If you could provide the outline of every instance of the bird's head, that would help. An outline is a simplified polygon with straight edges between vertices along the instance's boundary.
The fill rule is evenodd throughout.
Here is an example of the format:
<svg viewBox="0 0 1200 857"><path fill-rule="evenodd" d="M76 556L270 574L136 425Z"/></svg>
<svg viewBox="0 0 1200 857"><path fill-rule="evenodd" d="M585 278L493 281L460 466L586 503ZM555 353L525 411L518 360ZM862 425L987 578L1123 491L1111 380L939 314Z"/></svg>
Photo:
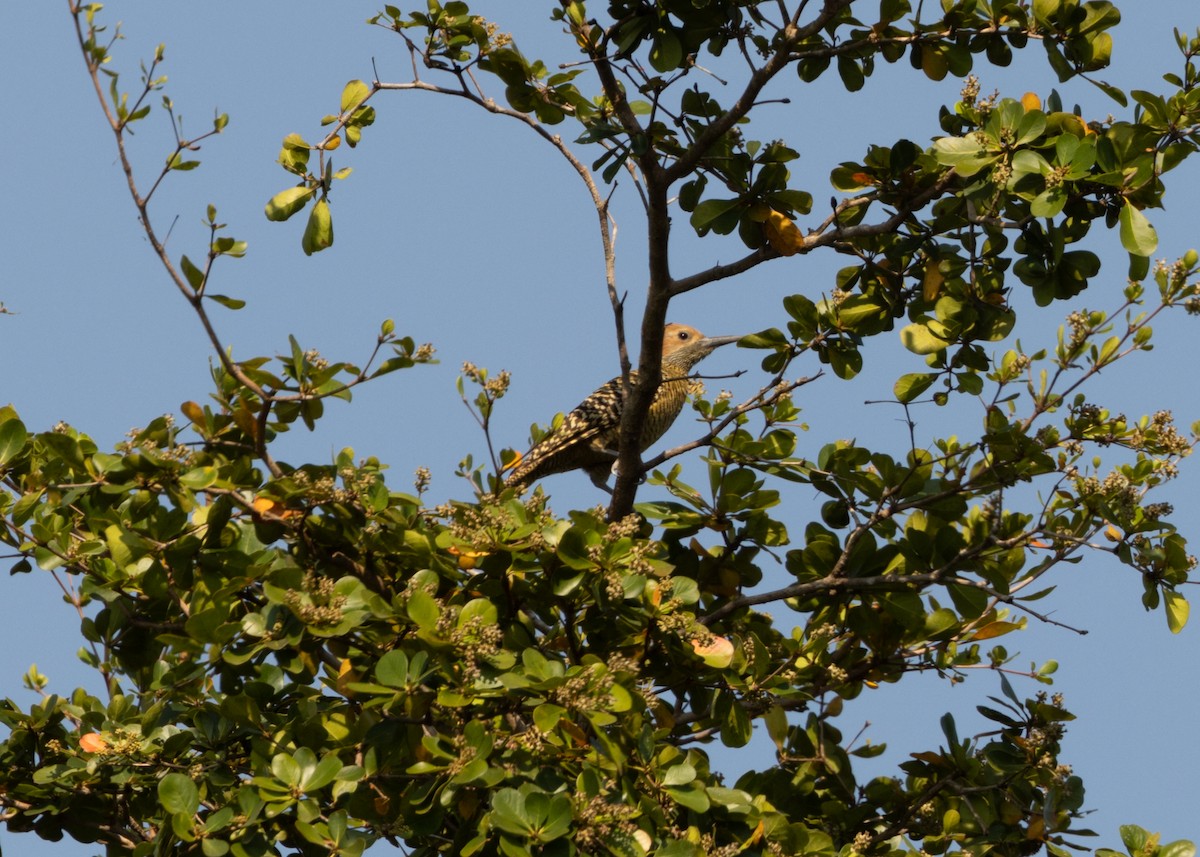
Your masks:
<svg viewBox="0 0 1200 857"><path fill-rule="evenodd" d="M702 360L718 347L736 342L742 337L738 336L705 337L696 329L687 325L673 323L666 325L664 332L662 357L665 362L680 363L690 368Z"/></svg>

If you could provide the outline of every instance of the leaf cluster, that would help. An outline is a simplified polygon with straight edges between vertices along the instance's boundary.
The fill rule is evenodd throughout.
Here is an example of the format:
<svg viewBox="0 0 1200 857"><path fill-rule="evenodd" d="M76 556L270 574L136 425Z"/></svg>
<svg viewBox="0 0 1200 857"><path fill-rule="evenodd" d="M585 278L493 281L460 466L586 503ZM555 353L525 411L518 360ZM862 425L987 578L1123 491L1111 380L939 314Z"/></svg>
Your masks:
<svg viewBox="0 0 1200 857"><path fill-rule="evenodd" d="M900 140L833 169L833 211L806 233L792 220L812 213L812 192L793 185L793 147L746 138L749 113L770 80L792 67L803 84L835 68L847 91L901 57L935 80L1040 40L1060 79L1104 67L1118 13L1108 1L944 2L932 20L903 0L809 4L612 0L604 22L573 1L555 11L592 71L553 73L462 3L430 0L424 12L387 7L371 22L397 32L418 65L451 83L349 83L320 143L286 136L278 162L299 181L267 203L267 217L283 221L312 205L301 246L309 254L332 245L330 150L355 145L375 114L364 102L387 89L433 89L523 121L569 158L608 223L597 185L629 174L646 207L652 248L645 330L658 329L671 297L764 263L829 247L854 257L828 296L788 296L778 326L744 338L742 347L762 351L766 383L746 401L696 397L704 484L692 485L668 452L623 475L629 505L554 514L543 491L523 496L464 460L475 498L429 507L422 473L412 493L388 484L383 463L343 450L324 465L275 462L270 448L298 422L314 429L329 399L349 400L354 386L432 357L385 321L367 363L331 362L293 339L282 356L235 361L218 340L203 298L237 309L238 299L207 293L215 259L246 252L209 210L206 263L168 258L133 179L129 185L154 249L220 354L209 399L150 422L110 453L71 425L31 432L13 408L0 408L0 538L15 554L14 572L52 574L81 619L81 660L102 677L104 692L52 693L50 678L29 670L36 703L0 702L0 806L9 829L103 844L109 854L358 855L376 840L403 842L413 854L695 856L712 853L846 855L1067 853L1083 835L1084 785L1060 758L1070 713L1059 695L1017 693L1012 677L1049 686L1057 664L1024 664L1006 643L1030 621L1064 624L1040 610L1061 567L1100 554L1139 576L1146 609L1162 609L1173 632L1189 617L1183 590L1195 563L1167 505L1151 500L1195 445L1166 410L1136 418L1087 397L1082 388L1104 369L1152 349L1154 319L1176 308L1200 309L1197 254L1150 266L1155 236L1142 211L1162 204L1163 175L1197 147L1197 40L1179 39L1185 67L1166 96L1138 93L1130 119L1088 123L1049 98L981 99L969 82L930 148ZM831 438L806 458L794 391L820 377L791 378L814 360L843 381L861 372L872 338L893 331L925 369L897 375L895 409L976 403L977 437L908 438L899 451ZM884 748L842 734L845 704L923 671L961 682L974 669L995 674L1001 693L978 709L982 731L964 738L954 717L941 718L944 744L912 753L894 774L859 779L853 765ZM1115 308L1074 310L1049 344L991 352L1017 329L1010 272L1042 306L1083 293L1099 273L1099 259L1076 245L1099 219L1118 231L1133 275ZM738 234L750 254L737 262L675 277L667 264L671 191L697 233ZM699 55L728 52L745 62L746 86L726 107L696 81ZM729 783L711 765L708 746L745 747L760 725L776 755ZM467 365L458 391L486 431L507 376ZM94 5L71 5L93 80L108 59ZM1127 827L1121 833L1131 857L1188 857L1194 849ZM147 114L119 92L102 98L127 173L124 133ZM590 169L541 126L578 121L581 144L602 149ZM634 504L631 486L646 468L662 499ZM820 499L810 516L783 498L795 485ZM502 82L507 109L485 94L483 74ZM183 139L163 172L188 169Z"/></svg>

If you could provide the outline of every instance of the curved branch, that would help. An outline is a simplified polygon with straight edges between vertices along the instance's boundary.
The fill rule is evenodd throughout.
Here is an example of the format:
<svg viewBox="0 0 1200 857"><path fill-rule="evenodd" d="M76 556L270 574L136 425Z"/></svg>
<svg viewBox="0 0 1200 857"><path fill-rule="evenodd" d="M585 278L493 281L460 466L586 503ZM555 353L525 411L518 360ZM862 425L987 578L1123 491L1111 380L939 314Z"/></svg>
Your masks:
<svg viewBox="0 0 1200 857"><path fill-rule="evenodd" d="M141 225L155 254L176 287L193 308L223 368L243 386L262 400L264 408L269 409L273 400L270 394L243 372L221 341L204 307L202 294L193 291L167 253L165 244L154 228L149 211L150 196L171 168L170 161L153 185L150 194L141 195L125 143L126 121L115 116L106 98L99 79L101 60L88 48L80 18L83 11L78 0L67 0L79 46L104 116L114 136L119 158L131 198L138 212ZM256 437L256 454L274 476L279 477L283 473L267 451L265 436ZM148 73L144 91L137 103L154 87ZM176 154L186 147L187 143L177 140Z"/></svg>
<svg viewBox="0 0 1200 857"><path fill-rule="evenodd" d="M669 184L690 173L711 147L753 108L762 89L793 60L792 49L796 43L821 30L844 9L851 5L852 0L827 0L819 14L802 28L797 25L803 3L784 28L779 47L751 76L741 94L733 105L705 129L679 158L663 170L663 177Z"/></svg>
<svg viewBox="0 0 1200 857"><path fill-rule="evenodd" d="M783 396L823 376L823 372L784 383L778 375L771 383L762 387L759 392L729 411L721 420L716 423L701 437L669 449L643 462L643 472L647 472L671 459L700 447L711 445L713 440L741 415L773 403Z"/></svg>
<svg viewBox="0 0 1200 857"><path fill-rule="evenodd" d="M464 86L454 89L432 84L414 77L413 81L405 83L389 83L373 80L373 91L422 91L462 98L491 113L519 121L555 148L577 174L586 187L598 216L598 224L605 264L606 286L617 316L617 327L623 365L627 367L628 361L625 351L620 309L621 305L615 282L615 229L611 222L607 198L602 195L588 167L576 157L560 136L551 133L533 117L497 103L495 100L473 92Z"/></svg>
<svg viewBox="0 0 1200 857"><path fill-rule="evenodd" d="M871 203L878 198L874 193L843 200L821 224L805 236L801 247L796 251L797 255L807 254L820 247L836 246L844 242L860 238L894 232L902 223L931 201L940 196L954 184L958 177L952 170L946 172L938 181L915 196L882 222L844 227L836 225L840 214L850 208ZM716 281L743 273L769 260L783 257L767 244L735 262L713 267L671 282L670 295L674 297Z"/></svg>

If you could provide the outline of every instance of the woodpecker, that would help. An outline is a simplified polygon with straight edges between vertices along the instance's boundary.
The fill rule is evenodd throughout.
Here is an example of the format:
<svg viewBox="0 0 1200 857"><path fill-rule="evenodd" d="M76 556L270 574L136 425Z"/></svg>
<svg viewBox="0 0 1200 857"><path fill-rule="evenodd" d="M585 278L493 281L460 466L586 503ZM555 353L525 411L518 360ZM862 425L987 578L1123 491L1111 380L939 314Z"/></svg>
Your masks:
<svg viewBox="0 0 1200 857"><path fill-rule="evenodd" d="M619 375L597 389L565 417L562 424L520 458L504 483L510 487L525 485L548 475L583 468L596 486L607 490L607 479L617 458L620 425L626 398L622 379ZM738 341L740 336L705 337L691 326L671 323L665 326L662 355L662 380L642 426L639 451L644 451L664 434L680 413L687 397L691 369L718 347ZM638 381L635 369L630 374L629 382L631 386Z"/></svg>

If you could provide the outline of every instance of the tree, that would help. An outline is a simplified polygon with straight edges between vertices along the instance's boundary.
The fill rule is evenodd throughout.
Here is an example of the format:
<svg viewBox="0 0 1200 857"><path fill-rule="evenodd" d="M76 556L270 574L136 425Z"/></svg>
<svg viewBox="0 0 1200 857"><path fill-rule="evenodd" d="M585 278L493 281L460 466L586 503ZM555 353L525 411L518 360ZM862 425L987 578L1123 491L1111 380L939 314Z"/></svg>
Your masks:
<svg viewBox="0 0 1200 857"><path fill-rule="evenodd" d="M1157 239L1144 211L1161 205L1165 175L1200 143L1196 39L1179 36L1183 69L1163 95L1137 91L1129 117L1088 122L1055 97L982 98L969 79L930 147L892 140L832 169L835 200L805 233L793 221L812 214L814 192L792 187L787 143L750 140L748 123L771 88L794 93L828 73L854 91L882 58L939 78L1040 42L1058 78L1091 77L1107 64L1117 12L1110 2L946 3L934 21L903 3L610 3L606 14L566 2L555 12L582 64L554 73L460 2L408 14L390 6L374 18L412 51L413 81L349 83L319 142L287 136L279 160L295 182L266 205L271 220L307 214L301 247L311 255L333 245L331 151L361 143L383 93L419 89L455 96L525 125L575 168L596 211L620 353L630 369L607 203L618 176L644 201L649 263L639 371L623 420L624 438L633 439L657 382L662 326L672 297L792 256L836 250L853 258L828 299L800 293L785 300L780 325L742 340L764 354L762 391L744 402L698 397L694 409L709 429L693 443L643 461L626 441L609 508L551 515L544 494L497 490L508 452L464 471L478 491L474 501L433 506L384 482L381 463L344 453L328 464L285 465L272 452L292 425L319 422L327 400L433 355L385 322L366 364L328 363L293 340L285 357L233 360L209 311L241 304L210 289L226 260L246 252L209 206L210 246L191 257L168 254L150 204L163 179L192 169L199 137L179 139L162 172L145 183L125 144L163 84L160 49L132 93L122 89L98 5L67 3L150 246L210 337L216 362L210 404L184 403L185 428L159 417L110 454L73 426L31 433L11 407L0 411L3 535L22 572L61 570L72 581L88 658L109 691L5 703L0 799L9 829L103 843L111 854L356 854L383 837L422 853L825 854L1064 852L1082 836L1083 785L1058 759L1068 712L1056 696L1020 694L1006 676L1023 672L996 640L1049 617L1040 606L1061 567L1093 551L1129 566L1175 631L1187 621L1188 545L1152 494L1193 447L1165 410L1135 421L1083 396L1101 370L1150 350L1155 318L1197 305L1197 254L1151 265ZM1001 689L984 734L965 739L947 715L944 747L916 752L895 775L858 782L851 761L879 750L844 738L837 724L844 701L922 670L955 678L976 666L996 670ZM816 377L848 383L896 328L913 361L895 379L896 408L977 407L977 438L902 436L898 453L833 439L811 460L797 454L793 392ZM1129 284L1110 310L1076 310L1053 343L1032 350L1017 343L1018 322L1085 292L1100 276L1099 258L1083 244L1109 228L1129 255ZM675 204L698 234L736 235L745 247L738 261L678 275L671 269ZM757 724L776 746L777 764L724 784L705 745L745 746ZM462 385L485 431L508 379L471 366ZM1184 857L1192 848L1126 828L1129 853ZM808 486L828 498L810 521L780 502L787 485ZM702 447L704 490L688 485L676 458ZM738 97L723 106L706 84L713 74L739 75ZM787 585L761 586L770 555L782 557ZM576 123L574 146L549 129ZM660 491L636 503L641 476ZM1126 95L1095 80L1123 109Z"/></svg>

